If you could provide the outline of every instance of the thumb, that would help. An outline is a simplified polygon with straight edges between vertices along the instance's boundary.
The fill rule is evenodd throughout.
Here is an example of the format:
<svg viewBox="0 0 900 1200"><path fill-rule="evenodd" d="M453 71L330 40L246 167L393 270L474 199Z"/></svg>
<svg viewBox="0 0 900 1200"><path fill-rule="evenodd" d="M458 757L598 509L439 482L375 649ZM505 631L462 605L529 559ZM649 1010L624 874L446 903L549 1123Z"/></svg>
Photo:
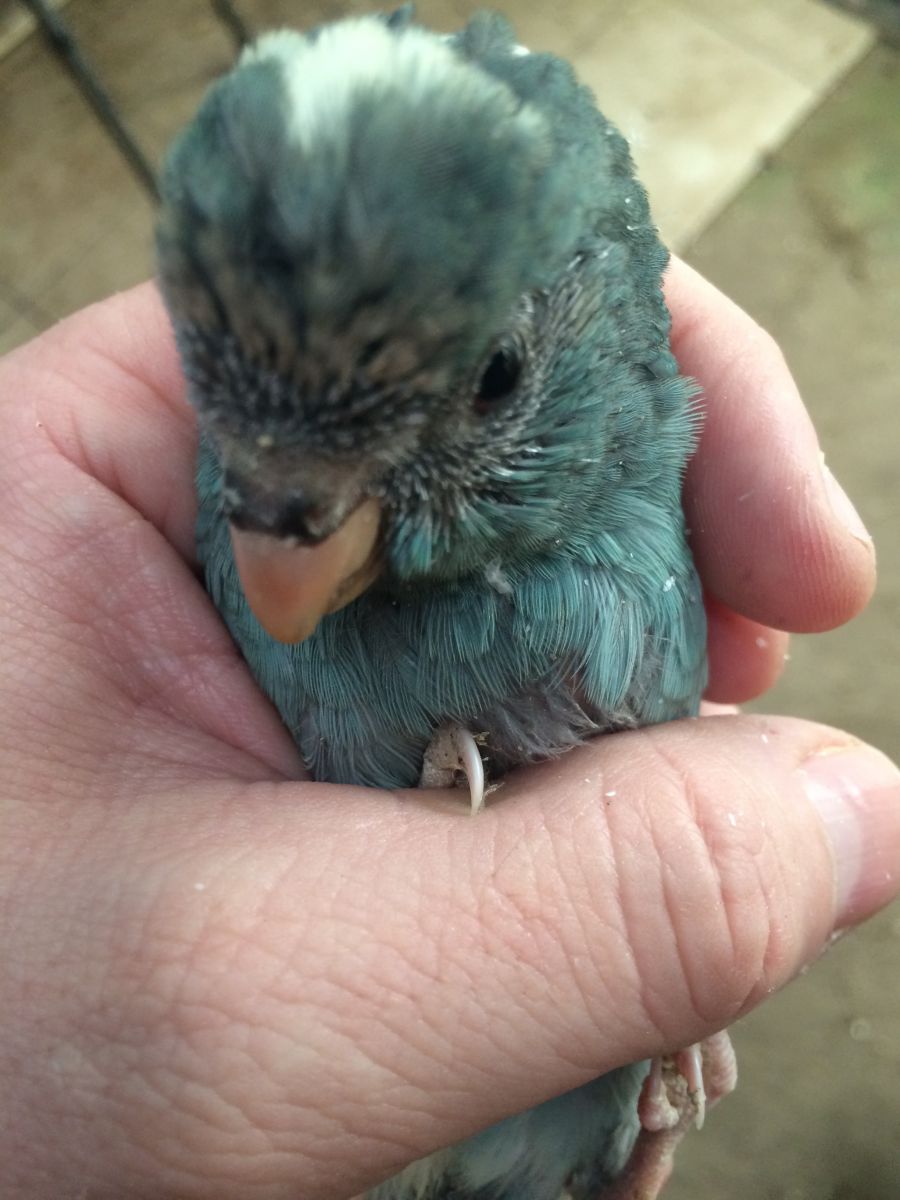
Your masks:
<svg viewBox="0 0 900 1200"><path fill-rule="evenodd" d="M405 855L374 855L386 890L372 882L381 919L368 930L405 965L390 992L415 998L409 1009L391 1004L398 1039L412 1026L429 1030L428 1040L406 1039L397 1054L403 1079L419 1081L422 1090L407 1118L421 1153L584 1082L616 1065L684 1047L735 1021L819 957L836 930L860 922L900 892L900 773L882 754L833 729L793 719L740 716L691 721L607 737L564 758L513 776L482 818L446 823L408 807ZM410 898L403 885L413 885L419 924L408 922ZM401 925L383 921L385 909L407 914ZM485 1088L485 1064L490 1063L491 1085Z"/></svg>
<svg viewBox="0 0 900 1200"><path fill-rule="evenodd" d="M513 774L475 820L446 793L383 793L338 785L266 783L223 795L221 788L194 789L187 824L183 793L155 797L152 808L81 840L68 877L44 896L40 928L56 928L46 905L65 905L68 953L88 963L111 945L135 948L96 972L123 1045L139 1047L107 1088L120 1179L142 1145L164 1145L186 1178L206 1180L227 1160L231 1195L264 1178L271 1194L349 1196L423 1155L615 1067L691 1043L734 1021L816 958L837 928L861 920L891 899L900 888L900 776L887 759L836 730L792 719L718 716L603 737L559 760ZM115 939L98 932L97 883L128 902L115 910ZM204 1104L159 1103L160 1078L178 1095L203 1095ZM113 883L124 862L140 890ZM82 1051L89 1060L96 1050L86 1034Z"/></svg>
<svg viewBox="0 0 900 1200"><path fill-rule="evenodd" d="M687 1045L735 1021L817 958L838 928L860 921L894 897L900 887L900 774L882 755L837 731L797 720L753 717L716 717L607 737L556 762L521 772L499 791L484 818L447 823L408 809L407 855L375 857L388 888L374 901L382 919L369 930L405 965L391 992L416 998L409 1011L392 1004L398 1037L412 1026L429 1030L428 1040L407 1039L400 1052L403 1078L421 1081L422 1091L408 1117L424 1151L572 1087L616 1065ZM410 872L414 876L420 928L408 922ZM383 922L385 907L407 915L402 927ZM491 1085L485 1088L485 1064L490 1063Z"/></svg>
<svg viewBox="0 0 900 1200"><path fill-rule="evenodd" d="M573 1034L572 1013L583 1007L588 1023L578 1028L585 1056L604 1066L689 1043L736 1019L817 958L835 931L866 919L900 893L900 773L884 755L836 730L788 717L727 716L665 725L601 739L564 759L520 773L494 805L489 877L479 873L465 882L483 911L514 914L507 927L517 952L499 943L513 964L507 986L510 1003L523 993L519 969L538 970L557 985L553 1003L535 1010L545 1041L556 1023ZM487 834L474 823L459 835L471 841L472 863L483 862ZM535 962L521 947L531 942Z"/></svg>

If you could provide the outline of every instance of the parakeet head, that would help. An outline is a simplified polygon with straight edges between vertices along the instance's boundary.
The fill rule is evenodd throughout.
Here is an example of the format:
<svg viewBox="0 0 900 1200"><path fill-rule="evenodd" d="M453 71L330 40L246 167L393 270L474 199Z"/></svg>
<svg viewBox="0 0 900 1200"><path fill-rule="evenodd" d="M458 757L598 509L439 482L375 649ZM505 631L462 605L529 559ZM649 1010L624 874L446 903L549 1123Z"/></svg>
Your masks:
<svg viewBox="0 0 900 1200"><path fill-rule="evenodd" d="M543 109L488 64L504 59L511 79L519 56L506 23L488 19L454 42L400 20L369 18L344 21L306 35L284 31L264 36L213 89L168 156L158 243L161 279L201 427L222 463L222 502L247 598L268 630L286 641L307 635L324 612L347 602L378 577L388 587L451 580L550 543L567 517L552 470L584 436L572 405L548 392L547 377L568 321L577 323L581 294L573 267L583 232L604 202L575 132L566 142ZM544 84L576 88L567 67L547 55Z"/></svg>

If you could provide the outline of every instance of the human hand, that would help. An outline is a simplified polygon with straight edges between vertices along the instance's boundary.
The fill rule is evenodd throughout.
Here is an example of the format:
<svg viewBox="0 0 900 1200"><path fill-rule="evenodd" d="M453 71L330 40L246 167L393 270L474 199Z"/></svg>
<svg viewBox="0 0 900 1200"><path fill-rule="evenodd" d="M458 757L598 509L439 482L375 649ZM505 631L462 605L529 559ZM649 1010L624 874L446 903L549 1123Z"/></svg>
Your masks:
<svg viewBox="0 0 900 1200"><path fill-rule="evenodd" d="M426 1152L625 1062L688 1044L733 1021L819 955L834 929L865 919L900 888L900 779L885 759L842 732L787 718L722 716L604 737L550 764L516 773L477 820L440 793L394 794L302 782L295 750L243 665L195 576L192 545L194 433L164 312L148 286L77 315L2 363L0 578L3 840L0 846L0 1065L4 1078L0 1150L10 1200L73 1196L258 1200L348 1197ZM815 630L844 622L864 605L874 582L872 546L829 500L813 432L777 350L749 320L683 265L667 279L680 364L706 386L708 420L686 487L696 556L710 594L711 698L740 701L765 689L781 668L785 638L768 627Z"/></svg>

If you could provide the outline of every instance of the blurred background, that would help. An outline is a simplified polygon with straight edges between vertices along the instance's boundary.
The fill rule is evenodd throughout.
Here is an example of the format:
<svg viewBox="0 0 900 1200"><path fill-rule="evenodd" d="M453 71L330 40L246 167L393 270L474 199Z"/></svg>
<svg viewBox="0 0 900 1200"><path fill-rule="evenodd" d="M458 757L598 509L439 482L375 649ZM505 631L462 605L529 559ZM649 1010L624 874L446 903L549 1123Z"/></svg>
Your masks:
<svg viewBox="0 0 900 1200"><path fill-rule="evenodd" d="M889 0L673 0L498 0L526 45L566 55L628 137L668 243L752 313L780 341L818 426L830 465L856 502L880 549L881 581L874 604L852 627L812 639L795 638L785 677L763 706L844 726L900 759L900 537L898 381L900 362L900 2ZM900 912L893 910L833 949L824 962L736 1028L742 1079L737 1094L709 1116L706 1131L687 1140L668 1197L674 1200L894 1200L900 1199ZM152 274L153 198L50 49L24 3L0 0L0 351L9 349L73 310ZM69 0L57 9L151 170L208 85L235 57L234 20L213 0ZM232 8L251 33L282 23L301 27L372 6L297 0L236 0ZM455 30L477 6L465 0L435 0L418 5L419 19L439 29Z"/></svg>

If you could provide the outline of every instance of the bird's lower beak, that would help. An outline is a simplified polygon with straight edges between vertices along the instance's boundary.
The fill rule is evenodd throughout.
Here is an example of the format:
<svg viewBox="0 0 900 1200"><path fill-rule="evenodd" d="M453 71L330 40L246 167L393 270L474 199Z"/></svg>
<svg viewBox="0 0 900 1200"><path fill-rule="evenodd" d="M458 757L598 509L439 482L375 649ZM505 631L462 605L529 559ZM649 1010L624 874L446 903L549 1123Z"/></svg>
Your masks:
<svg viewBox="0 0 900 1200"><path fill-rule="evenodd" d="M377 550L380 510L376 500L368 499L356 508L334 533L316 545L296 545L284 538L230 527L235 562L247 602L263 628L275 639L284 643L301 642L312 634L321 618L351 602L373 582L379 571Z"/></svg>

